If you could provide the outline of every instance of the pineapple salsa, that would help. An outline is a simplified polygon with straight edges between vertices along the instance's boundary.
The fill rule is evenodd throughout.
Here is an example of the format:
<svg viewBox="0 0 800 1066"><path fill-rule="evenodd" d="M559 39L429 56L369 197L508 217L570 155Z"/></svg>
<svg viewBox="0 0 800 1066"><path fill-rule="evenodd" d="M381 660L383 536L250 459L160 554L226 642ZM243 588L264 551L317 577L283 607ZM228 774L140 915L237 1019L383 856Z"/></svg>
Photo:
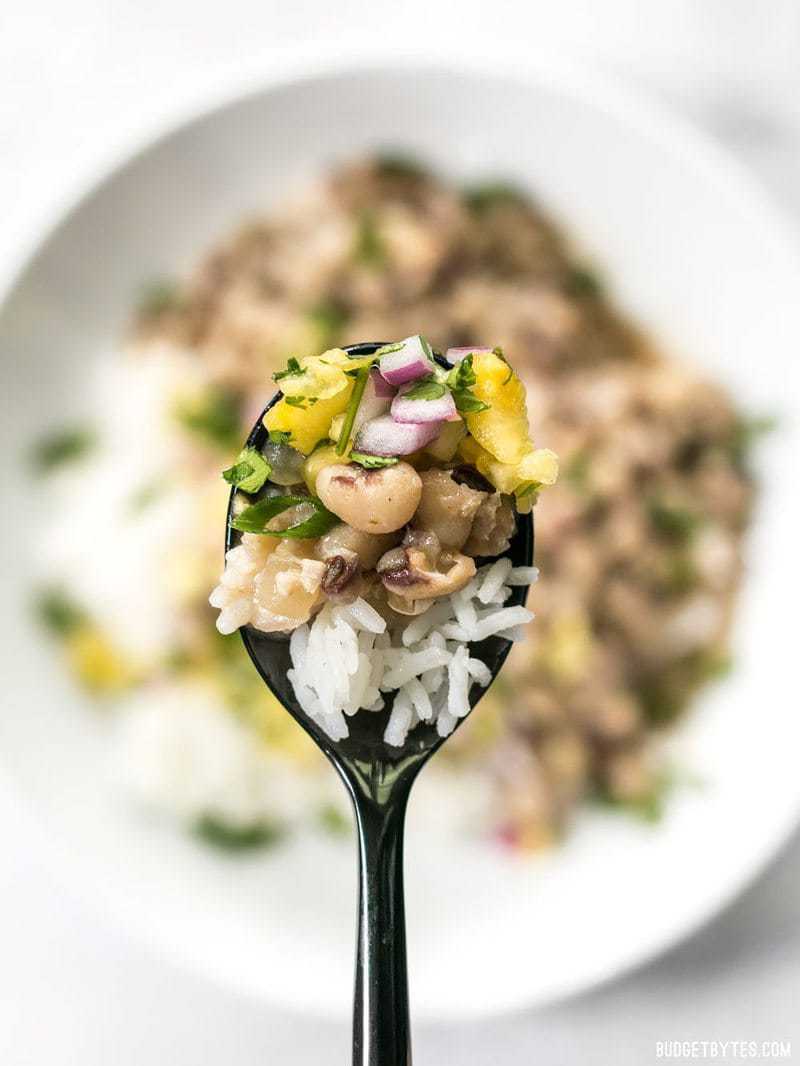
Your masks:
<svg viewBox="0 0 800 1066"><path fill-rule="evenodd" d="M529 513L542 487L556 481L557 461L553 451L535 448L529 436L525 388L499 348L449 348L445 357L436 356L426 338L417 335L382 346L363 344L290 361L273 376L283 395L263 414L263 424L223 477L234 486L231 525L239 537L227 552L225 570L209 601L219 612L217 627L224 636L245 625L266 632L291 633L289 680L300 707L335 741L349 736L348 718L361 710L386 713L382 727L384 743L401 748L410 731L424 723L446 738L471 711L470 690L488 686L492 675L474 646L492 636L509 643L519 639L534 615L524 607L525 591L538 574L529 563L515 566L510 555L519 513Z"/></svg>
<svg viewBox="0 0 800 1066"><path fill-rule="evenodd" d="M227 554L225 571L209 602L220 611L216 627L224 636L247 624L266 632L291 632L308 623L325 603L366 603L396 623L399 616L420 615L434 603L473 587L477 571L475 559L496 558L509 549L518 514L530 512L541 488L556 482L558 463L552 450L535 448L529 434L525 388L499 348L448 349L445 356L436 356L425 338L417 335L383 346L363 345L288 361L286 368L272 375L282 395L262 416L269 437L261 448L246 447L222 476L236 489L232 524L241 539ZM511 626L527 620L516 616Z"/></svg>
<svg viewBox="0 0 800 1066"><path fill-rule="evenodd" d="M352 357L340 348L298 361L290 360L287 369L274 375L284 398L267 413L264 423L273 435L283 435L292 447L306 455L304 481L313 494L318 474L328 464L353 462L369 468L388 466L402 458L418 467L430 466L432 461L468 463L484 476L497 492L514 495L518 511L527 513L540 487L554 484L558 468L557 456L547 448L535 448L529 433L524 387L499 348L448 349L445 358L450 370L436 364L428 341L418 336L381 348L374 356ZM382 397L375 383L379 374L388 382L400 386L395 397L389 388Z"/></svg>

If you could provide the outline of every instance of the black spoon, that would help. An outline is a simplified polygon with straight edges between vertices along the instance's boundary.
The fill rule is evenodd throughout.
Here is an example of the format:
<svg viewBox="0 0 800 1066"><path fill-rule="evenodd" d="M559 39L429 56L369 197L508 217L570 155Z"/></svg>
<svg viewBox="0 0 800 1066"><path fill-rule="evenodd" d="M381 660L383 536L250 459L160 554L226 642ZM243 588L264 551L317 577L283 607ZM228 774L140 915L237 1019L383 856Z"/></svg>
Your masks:
<svg viewBox="0 0 800 1066"><path fill-rule="evenodd" d="M359 713L347 719L350 736L334 742L300 707L287 674L291 666L288 640L285 636L263 633L249 626L240 630L246 650L267 686L330 760L346 786L353 803L359 842L359 903L353 1027L353 1066L409 1066L411 1059L403 881L403 841L405 813L412 783L425 763L444 742L432 724L420 723L412 729L402 747L393 747L382 741L392 694L384 694L388 708L380 713ZM518 516L515 534L506 555L516 567L532 565L534 540L532 516ZM483 660L495 679L510 650L511 642L497 635L472 645L472 655ZM232 527L237 488L232 489L227 516L226 550L237 544L241 535ZM269 440L262 416L248 437L247 446L261 450ZM354 345L344 349L353 356L371 355L383 342ZM515 587L507 605L524 605L528 587ZM486 690L474 683L469 693L472 709ZM264 412L281 399L277 393Z"/></svg>

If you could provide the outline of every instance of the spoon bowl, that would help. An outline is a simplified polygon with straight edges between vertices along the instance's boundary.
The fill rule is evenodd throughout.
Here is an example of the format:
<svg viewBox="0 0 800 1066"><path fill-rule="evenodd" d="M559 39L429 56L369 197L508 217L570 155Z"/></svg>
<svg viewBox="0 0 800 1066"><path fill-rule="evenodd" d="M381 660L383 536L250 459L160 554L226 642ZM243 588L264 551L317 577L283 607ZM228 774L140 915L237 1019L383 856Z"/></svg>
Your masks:
<svg viewBox="0 0 800 1066"><path fill-rule="evenodd" d="M410 730L402 746L389 745L382 738L395 693L384 693L386 707L378 713L361 711L348 718L349 736L335 741L301 707L288 676L291 665L288 635L262 632L249 625L239 630L249 656L269 689L330 760L351 795L359 837L360 891L354 1013L353 1066L405 1066L410 1063L410 1049L402 867L404 817L411 786L422 767L445 741L433 724L421 722ZM532 566L534 546L532 513L517 516L516 529L505 555L516 566ZM494 681L509 653L513 642L497 635L471 645L471 653L486 664ZM247 440L247 447L263 450L269 435L262 418L281 397L277 392L258 419ZM232 488L227 514L225 550L235 547L242 535L232 526L240 490ZM372 355L386 342L369 342L344 348L352 356ZM524 605L529 587L514 587L508 605ZM488 688L474 683L469 691L470 713Z"/></svg>

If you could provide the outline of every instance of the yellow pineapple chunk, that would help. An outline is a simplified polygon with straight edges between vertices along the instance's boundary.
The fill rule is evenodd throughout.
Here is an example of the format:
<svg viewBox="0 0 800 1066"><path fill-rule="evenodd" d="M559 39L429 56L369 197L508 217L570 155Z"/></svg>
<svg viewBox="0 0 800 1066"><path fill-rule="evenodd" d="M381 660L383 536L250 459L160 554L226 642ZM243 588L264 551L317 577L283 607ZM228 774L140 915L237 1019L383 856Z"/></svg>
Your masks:
<svg viewBox="0 0 800 1066"><path fill-rule="evenodd" d="M546 486L553 485L557 480L559 464L557 455L551 450L546 448L532 450L524 456L517 466L517 472L523 482L536 482Z"/></svg>
<svg viewBox="0 0 800 1066"><path fill-rule="evenodd" d="M471 437L467 437L460 444L459 451L463 458L488 479L498 492L511 494L521 481L515 465L500 462L476 441Z"/></svg>
<svg viewBox="0 0 800 1066"><path fill-rule="evenodd" d="M341 348L329 350L317 358L323 361L346 370L358 369L365 365L371 364L374 360L374 355L367 355L356 357L352 357Z"/></svg>
<svg viewBox="0 0 800 1066"><path fill-rule="evenodd" d="M335 395L327 399L321 399L311 405L308 400L301 400L303 407L292 405L284 397L267 412L264 418L264 425L270 431L291 432L290 444L307 456L319 441L327 437L333 417L346 410L352 391L353 379L346 377L346 387Z"/></svg>
<svg viewBox="0 0 800 1066"><path fill-rule="evenodd" d="M312 495L316 495L316 483L318 475L326 466L350 463L346 455L341 456L337 454L335 445L318 447L306 460L303 469L303 478Z"/></svg>
<svg viewBox="0 0 800 1066"><path fill-rule="evenodd" d="M498 492L510 494L516 491L520 486L535 482L544 485L552 485L556 481L558 470L558 458L550 449L533 449L532 445L517 464L501 463L469 436L460 443L459 450L462 457L488 479Z"/></svg>
<svg viewBox="0 0 800 1066"><path fill-rule="evenodd" d="M531 447L528 425L524 385L506 362L494 353L480 353L473 356L473 368L477 379L472 391L478 399L489 405L487 410L465 414L469 431L478 443L496 459L505 464L517 464Z"/></svg>
<svg viewBox="0 0 800 1066"><path fill-rule="evenodd" d="M297 363L290 360L289 366L294 368L297 372L278 377L278 385L285 396L312 398L319 400L329 399L336 395L347 387L349 380L339 359L339 350L333 350L320 356L306 356Z"/></svg>
<svg viewBox="0 0 800 1066"><path fill-rule="evenodd" d="M135 672L131 663L126 660L99 628L91 625L82 625L68 637L66 647L69 664L80 682L89 690L98 694L116 693L131 685L135 679Z"/></svg>

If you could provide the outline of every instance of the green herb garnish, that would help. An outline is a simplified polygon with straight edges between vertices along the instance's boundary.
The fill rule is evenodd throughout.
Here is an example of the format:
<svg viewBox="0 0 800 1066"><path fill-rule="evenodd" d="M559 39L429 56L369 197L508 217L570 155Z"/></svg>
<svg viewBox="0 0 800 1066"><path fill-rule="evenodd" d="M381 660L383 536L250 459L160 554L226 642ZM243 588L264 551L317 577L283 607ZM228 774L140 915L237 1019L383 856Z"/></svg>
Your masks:
<svg viewBox="0 0 800 1066"><path fill-rule="evenodd" d="M663 571L658 582L666 595L673 596L683 596L698 584L698 575L690 556L682 550L678 550L665 560Z"/></svg>
<svg viewBox="0 0 800 1066"><path fill-rule="evenodd" d="M37 596L34 605L36 615L39 621L49 632L60 637L65 637L71 634L86 624L88 620L87 613L62 589L53 587L41 590Z"/></svg>
<svg viewBox="0 0 800 1066"><path fill-rule="evenodd" d="M170 310L179 310L183 303L183 299L178 284L170 279L162 278L152 281L143 287L138 304L138 310L140 315L146 318L154 318Z"/></svg>
<svg viewBox="0 0 800 1066"><path fill-rule="evenodd" d="M575 489L580 492L586 492L591 463L588 451L584 449L579 449L566 461L564 472L564 479Z"/></svg>
<svg viewBox="0 0 800 1066"><path fill-rule="evenodd" d="M336 446L336 455L343 455L347 448L352 431L357 411L365 390L370 371L370 366L364 366L358 369L352 393L348 405L343 423Z"/></svg>
<svg viewBox="0 0 800 1066"><path fill-rule="evenodd" d="M379 155L375 161L375 167L379 175L385 178L408 179L419 179L425 177L427 173L420 163L412 157L400 152L387 152Z"/></svg>
<svg viewBox="0 0 800 1066"><path fill-rule="evenodd" d="M269 442L278 445L285 444L289 442L292 436L291 431L271 430L268 435Z"/></svg>
<svg viewBox="0 0 800 1066"><path fill-rule="evenodd" d="M271 474L271 466L255 448L245 448L239 454L234 465L224 471L222 475L227 482L245 492L251 493L256 492L261 488Z"/></svg>
<svg viewBox="0 0 800 1066"><path fill-rule="evenodd" d="M341 304L333 300L321 302L307 312L309 318L326 339L326 344L338 335L346 324L350 316L348 310Z"/></svg>
<svg viewBox="0 0 800 1066"><path fill-rule="evenodd" d="M503 182L492 182L468 187L463 194L464 201L467 207L476 214L480 216L496 206L509 205L523 206L526 201L524 194L512 184Z"/></svg>
<svg viewBox="0 0 800 1066"><path fill-rule="evenodd" d="M646 792L638 796L627 798L616 797L605 787L598 787L591 797L597 805L624 812L650 824L657 824L663 818L666 795L670 790L672 782L661 778L657 777Z"/></svg>
<svg viewBox="0 0 800 1066"><path fill-rule="evenodd" d="M341 520L326 508L318 498L313 496L281 495L260 500L248 507L232 519L231 525L238 531L294 539L311 539L321 536ZM315 513L308 518L283 530L271 530L266 527L271 520L288 509L300 504L311 504Z"/></svg>
<svg viewBox="0 0 800 1066"><path fill-rule="evenodd" d="M212 815L205 815L194 824L194 832L200 839L221 849L231 852L240 852L271 845L277 842L283 834L279 826L270 822L262 822L249 826L234 826Z"/></svg>
<svg viewBox="0 0 800 1066"><path fill-rule="evenodd" d="M300 396L284 396L284 400L288 405L302 409L307 409L307 407L310 402L307 398Z"/></svg>
<svg viewBox="0 0 800 1066"><path fill-rule="evenodd" d="M461 413L475 413L489 409L489 405L477 398L471 390L477 381L473 365L473 355L469 354L454 367L447 375L446 382L451 391L457 410Z"/></svg>
<svg viewBox="0 0 800 1066"><path fill-rule="evenodd" d="M648 503L648 516L652 525L657 532L668 538L684 543L692 537L701 521L699 516L685 508L671 505L659 500L655 499Z"/></svg>
<svg viewBox="0 0 800 1066"><path fill-rule="evenodd" d="M737 420L730 437L728 448L734 462L740 467L744 465L748 457L748 453L752 447L762 436L775 430L778 424L778 419L774 416L758 416L749 418L743 417Z"/></svg>
<svg viewBox="0 0 800 1066"><path fill-rule="evenodd" d="M83 458L97 445L97 436L93 430L84 426L75 426L52 431L38 440L31 452L31 463L37 474L47 474L60 467Z"/></svg>
<svg viewBox="0 0 800 1066"><path fill-rule="evenodd" d="M409 390L402 394L405 399L414 400L424 400L428 401L438 399L445 395L446 389L445 384L438 381L432 374L415 383Z"/></svg>
<svg viewBox="0 0 800 1066"><path fill-rule="evenodd" d="M175 410L175 417L185 429L219 448L232 451L241 439L240 402L235 392L216 386L208 388L199 400L192 399L179 402Z"/></svg>
<svg viewBox="0 0 800 1066"><path fill-rule="evenodd" d="M537 494L541 488L541 482L529 481L521 484L514 490L515 496L519 499L524 499Z"/></svg>
<svg viewBox="0 0 800 1066"><path fill-rule="evenodd" d="M578 298L589 298L601 296L602 286L596 274L585 267L577 267L570 271L565 282L565 290L568 295Z"/></svg>
<svg viewBox="0 0 800 1066"><path fill-rule="evenodd" d="M359 217L354 251L354 255L357 260L369 266L376 267L383 265L386 259L386 251L378 230L373 212L365 208L361 213Z"/></svg>
<svg viewBox="0 0 800 1066"><path fill-rule="evenodd" d="M143 484L130 495L128 505L130 515L137 515L147 510L163 494L165 486L162 480L158 479L154 479Z"/></svg>
<svg viewBox="0 0 800 1066"><path fill-rule="evenodd" d="M404 346L404 342L395 342L383 346L375 352L375 356L378 357L400 351Z"/></svg>
<svg viewBox="0 0 800 1066"><path fill-rule="evenodd" d="M502 384L504 386L510 382L514 375L514 371L510 364L501 347L495 347L492 354L493 354L503 362L508 368L508 373Z"/></svg>
<svg viewBox="0 0 800 1066"><path fill-rule="evenodd" d="M476 397L470 391L466 390L462 392L453 392L453 396L457 409L461 414L478 413L489 409L490 406Z"/></svg>
<svg viewBox="0 0 800 1066"><path fill-rule="evenodd" d="M287 377L298 377L306 374L307 370L301 367L299 361L294 357L290 357L287 362L287 369L272 374L273 381L277 382Z"/></svg>
<svg viewBox="0 0 800 1066"><path fill-rule="evenodd" d="M367 469L376 469L395 465L399 461L397 457L371 455L354 451L350 453L350 459Z"/></svg>
<svg viewBox="0 0 800 1066"><path fill-rule="evenodd" d="M446 380L449 387L454 391L459 391L473 387L476 384L477 380L473 365L473 354L469 354L462 359L448 374Z"/></svg>
<svg viewBox="0 0 800 1066"><path fill-rule="evenodd" d="M320 827L327 832L333 835L339 836L347 834L351 828L352 823L350 819L341 812L339 808L332 804L325 804L318 810L318 819Z"/></svg>

